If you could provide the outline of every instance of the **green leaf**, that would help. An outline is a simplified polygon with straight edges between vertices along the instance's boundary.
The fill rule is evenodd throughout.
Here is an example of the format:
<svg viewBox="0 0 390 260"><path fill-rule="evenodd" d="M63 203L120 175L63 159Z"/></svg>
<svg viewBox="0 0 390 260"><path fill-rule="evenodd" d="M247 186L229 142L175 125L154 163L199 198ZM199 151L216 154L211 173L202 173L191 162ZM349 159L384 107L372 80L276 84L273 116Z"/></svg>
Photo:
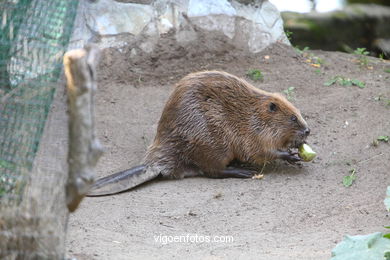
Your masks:
<svg viewBox="0 0 390 260"><path fill-rule="evenodd" d="M354 169L350 170L350 172L351 174L347 176L344 176L343 181L343 185L346 187L350 187L353 183L356 178L355 173L356 172L355 169Z"/></svg>
<svg viewBox="0 0 390 260"><path fill-rule="evenodd" d="M390 260L390 251L388 251L384 254L385 260Z"/></svg>
<svg viewBox="0 0 390 260"><path fill-rule="evenodd" d="M261 71L257 69L252 69L247 72L247 76L249 76L252 80L256 81L259 80L263 80L264 77Z"/></svg>
<svg viewBox="0 0 390 260"><path fill-rule="evenodd" d="M390 186L387 187L386 197L384 201L385 206L388 211L390 211Z"/></svg>
<svg viewBox="0 0 390 260"><path fill-rule="evenodd" d="M383 237L390 239L390 233L383 235Z"/></svg>
<svg viewBox="0 0 390 260"><path fill-rule="evenodd" d="M378 232L372 234L366 235L350 236L346 236L343 241L336 245L336 246L332 251L332 256L331 260L380 260L384 259L385 254L390 251L390 239L384 238L382 233Z"/></svg>
<svg viewBox="0 0 390 260"><path fill-rule="evenodd" d="M336 83L337 82L337 78L333 78L329 80L324 83L325 86L330 86Z"/></svg>
<svg viewBox="0 0 390 260"><path fill-rule="evenodd" d="M377 139L378 141L387 142L389 141L389 136L379 136Z"/></svg>
<svg viewBox="0 0 390 260"><path fill-rule="evenodd" d="M349 79L341 78L339 81L340 85L345 86L352 86L352 81Z"/></svg>
<svg viewBox="0 0 390 260"><path fill-rule="evenodd" d="M357 48L354 52L354 54L360 55L364 55L365 56L369 54L369 52L365 50L367 49L365 48Z"/></svg>
<svg viewBox="0 0 390 260"><path fill-rule="evenodd" d="M354 176L344 176L343 180L343 184L345 187L349 187L353 184L353 180L354 181L356 177Z"/></svg>
<svg viewBox="0 0 390 260"><path fill-rule="evenodd" d="M354 79L351 80L351 81L353 85L355 85L359 87L360 88L365 88L365 83L361 81Z"/></svg>
<svg viewBox="0 0 390 260"><path fill-rule="evenodd" d="M390 68L386 69L385 68L384 72L389 73L390 73Z"/></svg>
<svg viewBox="0 0 390 260"><path fill-rule="evenodd" d="M287 38L291 41L291 37L293 34L294 33L288 30L286 30L285 33Z"/></svg>

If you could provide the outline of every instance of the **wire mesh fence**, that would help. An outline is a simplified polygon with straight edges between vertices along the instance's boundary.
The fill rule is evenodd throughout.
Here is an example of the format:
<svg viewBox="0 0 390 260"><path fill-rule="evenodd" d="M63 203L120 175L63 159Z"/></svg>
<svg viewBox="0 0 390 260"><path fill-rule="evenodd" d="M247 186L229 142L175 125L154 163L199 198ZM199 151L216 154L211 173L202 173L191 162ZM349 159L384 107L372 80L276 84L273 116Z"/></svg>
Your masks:
<svg viewBox="0 0 390 260"><path fill-rule="evenodd" d="M24 188L29 176L42 134L45 123L62 68L62 56L67 47L71 35L78 4L78 0L1 0L0 5L0 13L1 17L0 24L0 204L16 203L21 200Z"/></svg>

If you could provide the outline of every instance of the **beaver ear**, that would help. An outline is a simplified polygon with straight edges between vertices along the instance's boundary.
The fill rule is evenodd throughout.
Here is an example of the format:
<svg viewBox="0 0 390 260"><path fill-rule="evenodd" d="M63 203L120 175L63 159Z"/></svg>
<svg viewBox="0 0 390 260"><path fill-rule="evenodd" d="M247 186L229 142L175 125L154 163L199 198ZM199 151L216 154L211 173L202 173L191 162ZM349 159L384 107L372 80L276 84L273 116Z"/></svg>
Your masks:
<svg viewBox="0 0 390 260"><path fill-rule="evenodd" d="M277 110L277 105L275 103L271 102L269 105L269 110L272 112L276 112Z"/></svg>

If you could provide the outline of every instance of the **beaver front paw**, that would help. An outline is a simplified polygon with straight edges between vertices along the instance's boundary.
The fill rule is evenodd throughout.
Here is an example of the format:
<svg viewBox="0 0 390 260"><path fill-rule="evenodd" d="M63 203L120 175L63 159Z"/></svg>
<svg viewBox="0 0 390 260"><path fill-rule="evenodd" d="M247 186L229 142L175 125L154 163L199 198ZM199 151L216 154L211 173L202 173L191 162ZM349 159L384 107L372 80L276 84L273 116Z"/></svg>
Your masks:
<svg viewBox="0 0 390 260"><path fill-rule="evenodd" d="M279 151L278 153L279 155L279 159L287 160L286 161L291 164L297 164L295 163L299 162L303 160L298 156L298 152L294 152L290 150L286 151Z"/></svg>

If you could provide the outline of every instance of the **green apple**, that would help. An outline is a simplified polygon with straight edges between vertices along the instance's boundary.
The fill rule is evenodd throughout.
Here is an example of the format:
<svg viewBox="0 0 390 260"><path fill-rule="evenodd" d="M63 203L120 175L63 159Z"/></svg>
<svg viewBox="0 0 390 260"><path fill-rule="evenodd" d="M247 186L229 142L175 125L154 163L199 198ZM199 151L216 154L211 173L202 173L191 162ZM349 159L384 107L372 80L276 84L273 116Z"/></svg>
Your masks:
<svg viewBox="0 0 390 260"><path fill-rule="evenodd" d="M300 158L304 161L308 162L313 160L316 156L316 152L314 152L310 146L306 144L302 144L298 149L299 155Z"/></svg>

